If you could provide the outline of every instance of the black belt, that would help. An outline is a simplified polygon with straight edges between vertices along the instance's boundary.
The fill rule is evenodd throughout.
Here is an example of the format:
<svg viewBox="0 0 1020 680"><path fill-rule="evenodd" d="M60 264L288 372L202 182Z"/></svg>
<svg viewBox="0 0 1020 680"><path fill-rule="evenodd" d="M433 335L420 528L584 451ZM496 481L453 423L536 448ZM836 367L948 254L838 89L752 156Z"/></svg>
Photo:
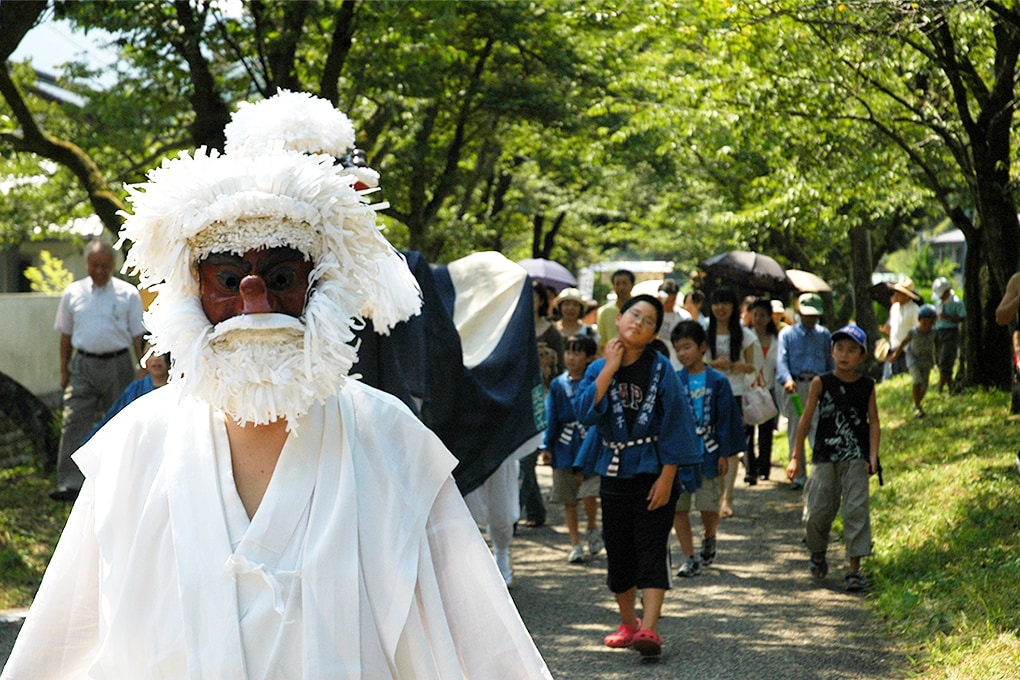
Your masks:
<svg viewBox="0 0 1020 680"><path fill-rule="evenodd" d="M118 357L128 352L128 348L124 348L113 352L103 353L93 353L78 349L75 351L80 355L88 358L104 360Z"/></svg>
<svg viewBox="0 0 1020 680"><path fill-rule="evenodd" d="M819 374L808 372L803 372L805 373L800 373L793 376L797 381L810 381Z"/></svg>

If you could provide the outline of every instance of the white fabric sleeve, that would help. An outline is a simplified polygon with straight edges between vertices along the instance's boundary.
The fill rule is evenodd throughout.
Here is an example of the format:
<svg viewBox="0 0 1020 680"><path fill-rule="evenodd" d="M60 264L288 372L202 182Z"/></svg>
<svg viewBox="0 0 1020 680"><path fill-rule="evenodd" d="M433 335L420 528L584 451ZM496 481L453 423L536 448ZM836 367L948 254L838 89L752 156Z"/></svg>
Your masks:
<svg viewBox="0 0 1020 680"><path fill-rule="evenodd" d="M432 568L420 572L418 595L420 609L424 614L431 638L438 642L444 635L436 635L435 626L448 628L464 677L531 680L552 677L522 620L492 557L451 478L442 487L433 506L426 528L427 546ZM437 607L428 601L438 596L443 606ZM436 619L437 614L443 617L442 622Z"/></svg>
<svg viewBox="0 0 1020 680"><path fill-rule="evenodd" d="M99 552L94 530L94 487L87 479L67 522L26 620L0 678L4 680L67 680L84 678L97 652L99 639Z"/></svg>
<svg viewBox="0 0 1020 680"><path fill-rule="evenodd" d="M65 289L60 300L54 322L54 330L65 335L72 335L74 327L73 314L71 310L70 299L72 291Z"/></svg>

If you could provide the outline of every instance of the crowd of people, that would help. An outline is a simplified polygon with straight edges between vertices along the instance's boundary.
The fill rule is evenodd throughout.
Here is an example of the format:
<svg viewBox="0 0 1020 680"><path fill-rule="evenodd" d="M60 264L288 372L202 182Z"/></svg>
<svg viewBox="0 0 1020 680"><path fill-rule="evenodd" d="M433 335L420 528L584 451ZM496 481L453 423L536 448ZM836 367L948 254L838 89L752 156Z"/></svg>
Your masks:
<svg viewBox="0 0 1020 680"><path fill-rule="evenodd" d="M382 334L421 310L421 292L402 258L383 237L362 189L378 175L353 174L333 162L353 149L353 128L328 102L297 94L303 117L295 130L293 92L238 110L224 155L199 150L165 163L133 192L122 239L133 243L126 265L147 285L159 285L160 294L143 318L137 290L113 276L113 248L98 241L87 249L88 276L67 289L58 314L65 421L55 499L77 502L3 678L103 676L232 677L231 668L245 667L251 677L292 677L284 669L301 668L300 677L421 677L427 667L431 677L548 677L548 671L509 598L511 517L533 529L547 524L545 500L534 466L553 466L551 500L564 505L567 562L579 563L606 552L606 580L620 617L603 644L653 657L663 653L658 621L673 578L693 578L726 555L717 538L720 522L735 514L734 490L741 467L748 486L772 479L772 435L784 421L791 455L784 472L792 490L804 489L807 575L826 579L831 525L841 511L848 564L844 587L853 593L867 587L860 560L871 552L868 477L877 472L880 432L873 380L859 372L870 346L864 331L852 324L831 333L820 322L824 307L817 294L801 294L791 315L780 300L740 296L729 287L682 292L676 280L664 280L656 294L632 294L636 276L626 269L612 273L613 298L598 309L574 287L556 291L533 281L533 323L547 422L541 447L494 472L487 484L516 489L506 511L487 514L491 554L453 480L454 457L402 402L347 376L359 350L353 334L368 318ZM936 304L919 306L912 282L897 282L890 312L888 371L910 370L918 418L932 368L940 368L939 390L949 385L964 313L947 280L935 281ZM763 389L775 403L771 415L750 420L742 400ZM336 138L315 137L318 104ZM133 382L132 349L149 374ZM674 573L670 542L674 533L681 553ZM691 511L700 514L700 546L696 546Z"/></svg>
<svg viewBox="0 0 1020 680"><path fill-rule="evenodd" d="M618 627L603 640L611 648L631 647L650 657L662 652L658 621L665 592L672 586L672 577L692 578L720 558L717 534L720 521L734 514L733 491L740 468L749 487L772 478L772 438L781 418L786 423L791 457L785 471L792 490L805 489L806 544L810 554L807 572L818 580L827 576L826 550L832 521L842 507L848 562L844 587L853 593L867 588L860 561L871 549L867 480L878 469L879 421L874 395L874 381L858 372L869 353L865 332L852 324L832 333L819 323L824 308L818 294L801 295L790 318L782 301L753 296L740 300L734 290L720 286L707 297L697 288L681 296L677 282L666 279L655 295L631 295L636 276L623 269L611 275L613 298L596 312L597 328L571 323L563 339L568 350L566 371L552 380L547 398L548 427L540 459L553 465L552 501L563 503L568 538L567 561L578 564L606 549L607 583L619 610ZM771 416L747 423L741 397L755 387L763 387L775 404ZM554 317L567 299L582 304L580 291L564 289L550 306ZM678 570L671 574L670 536L674 532L680 549ZM587 522L588 556L582 547L579 509L583 505ZM601 500L602 539L593 541L597 497ZM690 512L701 515L700 547L696 545ZM810 444L813 473L807 475L806 444ZM636 604L638 591L643 595L640 613Z"/></svg>
<svg viewBox="0 0 1020 680"><path fill-rule="evenodd" d="M733 489L741 467L748 486L771 479L773 435L781 424L786 428L790 458L784 472L792 490L804 490L808 573L818 580L828 576L827 553L833 520L841 512L848 565L843 581L847 592L860 592L867 587L860 560L872 551L868 478L879 471L880 426L873 379L861 373L870 351L865 331L852 324L831 333L820 321L825 309L819 294L803 293L789 311L781 300L750 296L740 300L730 287L715 288L707 298L698 288L681 295L677 281L664 280L656 296L631 296L635 274L621 269L612 274L612 299L597 311L598 329L570 324L564 338L574 357L548 394L549 427L544 445L554 469L552 501L564 503L571 564L586 560L580 541L578 506L584 504L590 556L603 547L602 541L592 542L594 496L600 496L608 573L607 582L621 612L618 628L604 639L608 647L632 647L646 654L659 654L662 642L656 633L664 585L663 560L669 561L669 524L659 515L670 515L680 553L676 578L691 578L718 559L717 531L720 521L734 514ZM948 279L933 282L933 304L924 304L909 277L893 283L885 353L878 355L884 378L909 371L915 418L924 418L923 402L933 368L939 370L938 391L951 387L965 312ZM742 395L759 386L772 394L776 415L755 422L744 419ZM674 447L696 447L699 463L674 458ZM695 509L701 516L701 546L697 549L690 514ZM681 389L668 388L661 369L666 364L673 369ZM575 299L581 307L580 292L567 288L555 300ZM634 603L634 592L647 593L640 618ZM662 490L664 477L674 480L668 497ZM695 440L691 443L688 419L694 424ZM650 411L649 394L658 404Z"/></svg>

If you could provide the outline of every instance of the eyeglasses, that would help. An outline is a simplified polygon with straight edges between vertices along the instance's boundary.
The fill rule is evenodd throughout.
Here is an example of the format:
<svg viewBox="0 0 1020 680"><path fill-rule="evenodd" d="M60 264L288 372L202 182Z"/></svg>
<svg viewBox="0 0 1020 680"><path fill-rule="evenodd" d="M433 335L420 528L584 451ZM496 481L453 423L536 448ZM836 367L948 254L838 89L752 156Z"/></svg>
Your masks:
<svg viewBox="0 0 1020 680"><path fill-rule="evenodd" d="M630 308L625 313L648 328L655 329L656 325L656 321L652 319L645 317L635 308Z"/></svg>

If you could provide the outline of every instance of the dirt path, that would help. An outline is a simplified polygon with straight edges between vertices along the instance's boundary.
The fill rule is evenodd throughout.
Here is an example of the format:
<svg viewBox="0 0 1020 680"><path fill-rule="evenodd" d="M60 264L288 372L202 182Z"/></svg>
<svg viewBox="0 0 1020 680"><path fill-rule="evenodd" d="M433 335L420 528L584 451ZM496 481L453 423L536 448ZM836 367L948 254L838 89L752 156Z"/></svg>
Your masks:
<svg viewBox="0 0 1020 680"><path fill-rule="evenodd" d="M721 522L717 562L693 579L674 579L674 587L667 595L660 632L664 640L664 656L656 663L643 662L635 652L604 648L601 638L618 624L615 605L605 585L605 554L578 566L565 562L568 543L562 520L562 506L549 504L550 523L540 529L520 529L512 547L515 580L513 596L555 678L640 678L810 680L864 678L905 678L910 664L907 658L867 615L860 596L843 592L844 558L842 544L833 544L829 557L831 573L820 585L813 582L807 571L807 556L802 546L800 492L792 491L787 483L765 482L751 488L738 481L734 517ZM547 490L552 482L549 468L539 467L539 481ZM673 561L677 567L680 550L673 537ZM773 468L772 478L778 481L782 470ZM701 521L694 519L696 533Z"/></svg>
<svg viewBox="0 0 1020 680"><path fill-rule="evenodd" d="M667 597L660 629L665 645L663 658L655 663L644 662L632 651L607 649L600 640L617 625L615 605L605 585L605 554L580 566L566 563L567 542L561 506L549 504L549 524L539 529L520 529L512 547L515 575L513 597L556 679L578 678L608 680L635 677L638 672L643 680L666 679L802 680L904 678L910 665L905 654L868 618L859 595L843 593L843 547L835 543L830 553L831 574L820 586L807 575L805 553L801 546L800 495L785 484L770 482L751 487L737 484L735 517L722 521L717 562L693 579L677 579ZM5 661L20 623L20 613L0 618L0 667ZM547 491L552 481L549 467L539 467L539 481ZM674 541L673 556L675 563L680 552ZM781 477L777 467L772 478Z"/></svg>

